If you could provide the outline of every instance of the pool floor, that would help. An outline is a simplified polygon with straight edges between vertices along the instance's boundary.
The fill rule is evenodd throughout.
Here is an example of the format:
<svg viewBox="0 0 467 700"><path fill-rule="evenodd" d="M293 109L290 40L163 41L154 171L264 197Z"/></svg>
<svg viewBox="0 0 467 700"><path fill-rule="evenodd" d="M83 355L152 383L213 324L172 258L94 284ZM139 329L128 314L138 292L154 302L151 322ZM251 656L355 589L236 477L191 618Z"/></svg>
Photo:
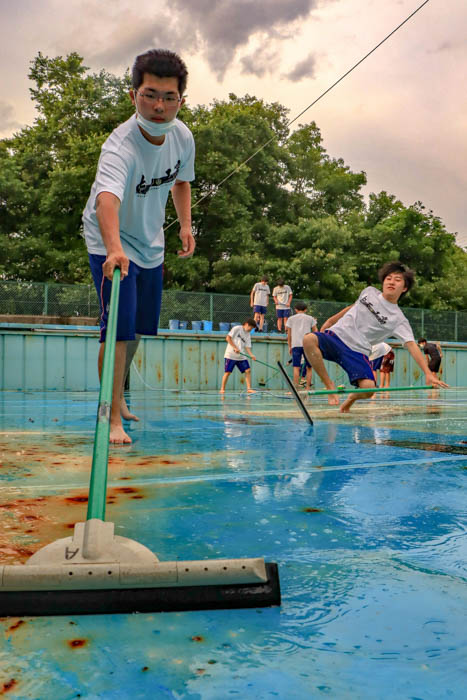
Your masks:
<svg viewBox="0 0 467 700"><path fill-rule="evenodd" d="M256 394L193 392L132 392L128 399L141 421L128 426L133 444L110 449L107 515L120 534L145 544L163 560L262 556L279 564L282 596L281 608L99 616L1 619L0 696L43 700L77 698L186 698L215 699L402 698L411 699L466 698L467 676L467 390L379 396L348 415L340 415L321 398L307 402L316 424L309 429L289 396L265 391ZM92 393L1 392L0 403L0 564L24 563L31 554L50 541L70 535L75 522L85 519L97 395Z"/></svg>

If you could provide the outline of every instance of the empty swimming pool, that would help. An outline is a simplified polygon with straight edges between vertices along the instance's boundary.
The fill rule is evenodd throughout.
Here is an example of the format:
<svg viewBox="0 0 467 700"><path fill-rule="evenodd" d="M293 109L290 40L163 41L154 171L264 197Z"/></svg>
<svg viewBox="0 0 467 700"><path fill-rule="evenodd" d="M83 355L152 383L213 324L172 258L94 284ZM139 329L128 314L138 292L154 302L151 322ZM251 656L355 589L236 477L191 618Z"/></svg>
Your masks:
<svg viewBox="0 0 467 700"><path fill-rule="evenodd" d="M467 603L467 509L464 486L467 475L467 390L452 390L433 395L381 396L343 417L321 399L308 403L316 424L308 429L294 403L283 395L263 392L254 395L189 392L132 392L131 407L142 419L129 427L134 444L110 450L107 519L116 523L116 532L145 544L163 560L262 556L279 564L283 600L281 608L151 614L2 619L1 688L11 698L290 698L464 698L466 681ZM1 392L0 397L0 563L21 563L47 542L69 535L75 522L85 519L97 395L93 393Z"/></svg>

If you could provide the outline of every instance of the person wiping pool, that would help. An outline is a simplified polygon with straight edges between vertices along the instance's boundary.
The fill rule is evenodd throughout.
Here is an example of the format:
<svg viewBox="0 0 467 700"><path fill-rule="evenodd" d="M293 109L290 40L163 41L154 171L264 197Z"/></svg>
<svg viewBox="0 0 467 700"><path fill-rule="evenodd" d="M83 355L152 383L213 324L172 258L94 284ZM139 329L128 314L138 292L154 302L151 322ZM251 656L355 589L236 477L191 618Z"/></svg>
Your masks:
<svg viewBox="0 0 467 700"><path fill-rule="evenodd" d="M400 298L410 290L415 280L415 272L399 261L385 263L379 271L378 275L382 285L382 291L372 286L366 287L360 294L356 302L331 317L324 323L319 332L310 333L304 336L303 346L306 357L328 390L336 389L325 367L324 360L328 360L339 364L347 373L351 384L361 389L374 389L376 385L369 357L372 346L382 342L391 336L399 339L421 369L425 377L426 384L448 388L447 384L442 381L430 370L423 354L415 341L410 324L398 305ZM340 408L340 412L348 412L355 401L370 398L374 395L370 391L366 393L351 393ZM339 399L336 394L328 394L328 404L339 405Z"/></svg>
<svg viewBox="0 0 467 700"><path fill-rule="evenodd" d="M102 146L95 180L83 214L83 228L93 277L101 307L99 369L101 369L106 335L111 284L115 266L121 269L120 301L119 305L110 437L110 443L132 443L123 427L122 420L139 420L128 409L123 394L125 378L142 334L157 335L161 304L164 250L165 245L163 228L167 198L170 190L180 226L181 249L177 252L180 258L190 258L194 253L195 243L191 227L191 182L194 178L194 139L188 127L176 118L183 103L188 74L186 65L178 55L168 50L153 49L136 57L132 72L131 100L136 113L113 131Z"/></svg>

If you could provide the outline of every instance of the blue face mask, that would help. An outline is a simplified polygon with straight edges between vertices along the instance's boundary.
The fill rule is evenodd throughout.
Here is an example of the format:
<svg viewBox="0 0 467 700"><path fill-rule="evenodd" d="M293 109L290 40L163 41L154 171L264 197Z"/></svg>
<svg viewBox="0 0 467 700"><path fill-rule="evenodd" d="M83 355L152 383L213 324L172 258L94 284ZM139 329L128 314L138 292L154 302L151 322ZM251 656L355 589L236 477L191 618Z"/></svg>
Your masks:
<svg viewBox="0 0 467 700"><path fill-rule="evenodd" d="M174 128L176 121L176 116L171 120L167 122L163 122L157 123L146 119L136 110L136 120L140 127L151 136L156 137L163 136Z"/></svg>

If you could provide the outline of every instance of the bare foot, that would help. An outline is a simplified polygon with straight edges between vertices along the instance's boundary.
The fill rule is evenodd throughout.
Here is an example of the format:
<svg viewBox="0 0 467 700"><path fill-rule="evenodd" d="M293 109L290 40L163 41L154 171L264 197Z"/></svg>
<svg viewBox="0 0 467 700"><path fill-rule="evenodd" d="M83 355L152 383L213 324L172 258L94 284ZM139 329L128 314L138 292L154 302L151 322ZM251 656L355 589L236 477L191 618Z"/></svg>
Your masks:
<svg viewBox="0 0 467 700"><path fill-rule="evenodd" d="M225 390L224 389L220 389L219 393L222 394L226 393L225 392Z"/></svg>
<svg viewBox="0 0 467 700"><path fill-rule="evenodd" d="M334 394L331 394L327 396L328 404L331 405L339 405L339 400L338 396Z"/></svg>
<svg viewBox="0 0 467 700"><path fill-rule="evenodd" d="M340 411L340 412L345 413L349 412L351 407L355 401L357 399L352 399L352 397L348 397L341 406Z"/></svg>
<svg viewBox="0 0 467 700"><path fill-rule="evenodd" d="M252 394L252 393L256 393L256 391L252 389L247 389L247 393Z"/></svg>
<svg viewBox="0 0 467 700"><path fill-rule="evenodd" d="M125 398L122 395L120 405L120 413L122 418L126 420L133 421L139 421L139 418L134 414L129 411Z"/></svg>
<svg viewBox="0 0 467 700"><path fill-rule="evenodd" d="M131 439L124 430L121 424L112 425L111 423L110 430L109 442L112 444L129 444L133 441Z"/></svg>

